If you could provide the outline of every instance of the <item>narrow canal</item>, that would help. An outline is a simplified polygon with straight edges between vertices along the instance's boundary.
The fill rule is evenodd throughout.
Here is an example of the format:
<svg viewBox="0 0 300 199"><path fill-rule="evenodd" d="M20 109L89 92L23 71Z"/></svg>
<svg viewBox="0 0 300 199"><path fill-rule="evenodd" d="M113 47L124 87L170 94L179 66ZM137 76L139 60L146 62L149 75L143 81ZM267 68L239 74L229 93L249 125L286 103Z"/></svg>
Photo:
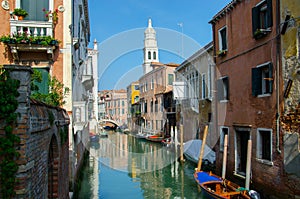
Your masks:
<svg viewBox="0 0 300 199"><path fill-rule="evenodd" d="M142 139L138 139L133 136L116 132L109 132L107 138L100 138L99 142L91 142L89 163L84 169L84 175L79 194L80 199L90 198L95 199L113 199L117 198L130 199L140 199L147 198L156 199L203 198L193 177L193 172L196 165L187 161L182 165L178 162L175 152L163 146L159 143L150 142Z"/></svg>

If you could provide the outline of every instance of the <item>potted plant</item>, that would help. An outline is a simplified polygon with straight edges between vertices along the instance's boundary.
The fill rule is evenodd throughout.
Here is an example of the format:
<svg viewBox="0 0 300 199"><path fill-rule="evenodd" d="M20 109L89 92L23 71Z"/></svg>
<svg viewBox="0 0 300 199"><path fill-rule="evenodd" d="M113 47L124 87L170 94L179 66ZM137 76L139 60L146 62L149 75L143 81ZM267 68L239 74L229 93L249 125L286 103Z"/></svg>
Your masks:
<svg viewBox="0 0 300 199"><path fill-rule="evenodd" d="M227 52L227 50L219 50L217 53L218 56L221 57L225 56Z"/></svg>
<svg viewBox="0 0 300 199"><path fill-rule="evenodd" d="M52 46L57 46L59 42L59 41L54 38L50 36L31 36L26 34L28 33L16 33L18 34L8 35L4 35L0 37L0 42L4 43L5 44L35 44L47 46L49 45Z"/></svg>
<svg viewBox="0 0 300 199"><path fill-rule="evenodd" d="M21 20L28 15L28 12L25 10L21 8L15 8L13 12L14 15L19 17L17 18L20 20Z"/></svg>

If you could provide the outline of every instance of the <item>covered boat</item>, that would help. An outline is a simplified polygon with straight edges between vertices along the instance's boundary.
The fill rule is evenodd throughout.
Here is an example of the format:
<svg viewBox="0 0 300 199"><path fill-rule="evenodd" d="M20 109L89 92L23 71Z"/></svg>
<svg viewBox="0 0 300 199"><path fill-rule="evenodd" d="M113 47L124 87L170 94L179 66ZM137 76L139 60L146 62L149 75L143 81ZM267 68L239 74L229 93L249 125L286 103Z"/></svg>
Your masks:
<svg viewBox="0 0 300 199"><path fill-rule="evenodd" d="M202 140L190 140L184 144L184 154L187 159L197 164L199 159L201 146L202 146ZM205 145L204 150L203 160L201 161L207 161L212 164L215 162L216 158L215 152L207 145Z"/></svg>

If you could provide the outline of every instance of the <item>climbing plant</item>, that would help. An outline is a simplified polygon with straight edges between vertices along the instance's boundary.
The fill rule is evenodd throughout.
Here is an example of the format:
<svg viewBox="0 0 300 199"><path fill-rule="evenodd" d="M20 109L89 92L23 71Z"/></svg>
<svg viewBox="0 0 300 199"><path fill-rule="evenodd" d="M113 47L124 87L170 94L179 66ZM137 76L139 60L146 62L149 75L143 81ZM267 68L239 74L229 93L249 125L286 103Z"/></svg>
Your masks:
<svg viewBox="0 0 300 199"><path fill-rule="evenodd" d="M32 92L31 98L38 100L50 105L55 106L61 106L65 104L64 97L69 93L69 89L68 87L64 87L64 84L59 81L55 76L51 77L50 74L48 77L49 93L45 94L44 93L40 93L38 87L34 82L42 82L42 74L38 71L34 69L34 72L31 77L31 89L36 92Z"/></svg>
<svg viewBox="0 0 300 199"><path fill-rule="evenodd" d="M3 131L1 127L0 134L0 182L1 186L0 191L0 198L12 198L15 194L14 190L14 186L16 181L16 174L18 170L18 166L16 162L16 158L18 158L19 154L16 149L16 144L20 142L20 139L17 135L13 134L13 130L17 117L17 113L15 112L18 106L18 102L15 98L19 96L18 90L20 83L18 80L12 79L9 76L9 71L0 68L0 123L3 124Z"/></svg>

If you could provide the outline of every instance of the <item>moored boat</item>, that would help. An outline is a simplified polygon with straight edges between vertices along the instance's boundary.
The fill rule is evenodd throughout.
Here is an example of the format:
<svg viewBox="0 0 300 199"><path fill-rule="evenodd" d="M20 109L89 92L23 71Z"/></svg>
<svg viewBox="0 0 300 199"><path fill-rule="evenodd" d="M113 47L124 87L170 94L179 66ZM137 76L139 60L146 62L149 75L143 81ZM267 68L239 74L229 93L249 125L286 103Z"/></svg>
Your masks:
<svg viewBox="0 0 300 199"><path fill-rule="evenodd" d="M146 139L153 142L160 142L165 138L159 135L150 135L152 136L147 136Z"/></svg>
<svg viewBox="0 0 300 199"><path fill-rule="evenodd" d="M250 191L228 180L223 177L223 178L216 175L211 172L206 172L201 170L202 159L203 157L206 139L208 130L208 126L206 126L204 132L203 138L203 142L201 146L201 149L197 167L195 170L194 177L196 181L200 187L203 194L207 197L211 199L258 199L260 198L259 194L255 191L254 190L250 190ZM227 146L227 135L225 135L224 152L224 157L223 157L225 165L226 165ZM221 176L225 176L225 172ZM224 171L225 171L225 167L223 167Z"/></svg>
<svg viewBox="0 0 300 199"><path fill-rule="evenodd" d="M209 172L200 171L194 173L194 177L206 197L213 199L249 199L256 198L258 197L253 197L249 195L253 193L253 191L249 192L244 188L228 180L222 178Z"/></svg>
<svg viewBox="0 0 300 199"><path fill-rule="evenodd" d="M186 158L190 161L195 163L196 164L198 163L200 154L200 149L202 145L202 140L190 140L184 144L184 154ZM204 148L203 160L201 161L207 161L211 164L214 164L216 160L216 156L214 151L207 145L205 145Z"/></svg>

